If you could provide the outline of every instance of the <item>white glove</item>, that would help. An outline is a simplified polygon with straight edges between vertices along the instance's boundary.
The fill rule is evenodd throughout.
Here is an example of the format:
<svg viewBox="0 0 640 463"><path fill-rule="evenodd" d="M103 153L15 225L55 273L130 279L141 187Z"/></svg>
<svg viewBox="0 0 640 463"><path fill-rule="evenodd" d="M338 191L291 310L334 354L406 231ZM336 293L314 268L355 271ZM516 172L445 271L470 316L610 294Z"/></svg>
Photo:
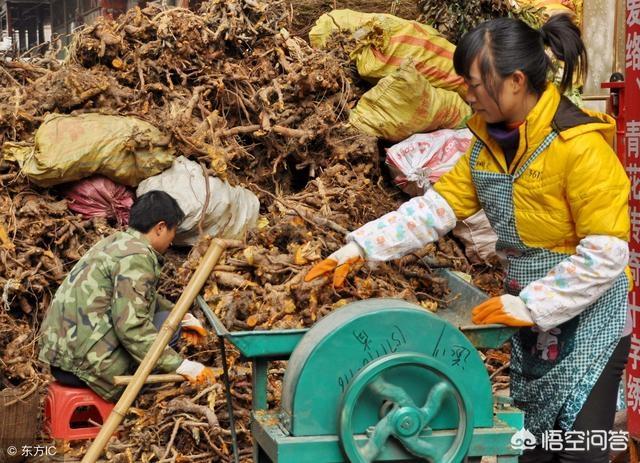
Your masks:
<svg viewBox="0 0 640 463"><path fill-rule="evenodd" d="M212 369L203 365L203 364L185 359L176 370L176 373L181 375L191 382L197 384L202 384L206 382L215 382L215 374Z"/></svg>
<svg viewBox="0 0 640 463"><path fill-rule="evenodd" d="M182 333L181 337L187 341L190 345L199 345L204 343L207 335L207 331L201 322L194 316L190 313L187 313L181 322Z"/></svg>
<svg viewBox="0 0 640 463"><path fill-rule="evenodd" d="M343 285L351 266L359 262L364 262L365 254L358 244L350 242L319 263L312 267L305 277L305 281L310 281L318 277L329 273L335 269L333 280L333 286L338 288Z"/></svg>

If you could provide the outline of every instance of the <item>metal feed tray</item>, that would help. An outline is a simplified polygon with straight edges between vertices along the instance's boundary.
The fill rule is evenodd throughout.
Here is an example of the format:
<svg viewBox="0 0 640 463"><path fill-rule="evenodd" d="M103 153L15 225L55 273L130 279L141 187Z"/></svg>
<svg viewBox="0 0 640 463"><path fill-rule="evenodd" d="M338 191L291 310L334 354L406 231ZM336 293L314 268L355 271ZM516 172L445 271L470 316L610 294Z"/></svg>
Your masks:
<svg viewBox="0 0 640 463"><path fill-rule="evenodd" d="M447 280L450 290L448 297L449 303L437 311L435 315L447 321L462 331L475 348L500 348L518 329L497 324L489 325L474 325L471 319L471 309L488 298L486 294L476 287L465 280L449 269L438 269L436 273ZM228 331L218 318L207 315L211 311L204 300L199 296L197 301L214 328L218 336L222 336L237 347L243 357L250 358L267 357L273 359L287 359L308 329L270 330L239 331L233 332Z"/></svg>
<svg viewBox="0 0 640 463"><path fill-rule="evenodd" d="M448 297L449 303L444 307L439 308L436 315L460 329L476 348L499 348L516 332L517 328L497 324L485 325L477 325L472 322L471 317L473 308L489 298L484 292L449 269L438 269L436 273L447 280L450 291Z"/></svg>

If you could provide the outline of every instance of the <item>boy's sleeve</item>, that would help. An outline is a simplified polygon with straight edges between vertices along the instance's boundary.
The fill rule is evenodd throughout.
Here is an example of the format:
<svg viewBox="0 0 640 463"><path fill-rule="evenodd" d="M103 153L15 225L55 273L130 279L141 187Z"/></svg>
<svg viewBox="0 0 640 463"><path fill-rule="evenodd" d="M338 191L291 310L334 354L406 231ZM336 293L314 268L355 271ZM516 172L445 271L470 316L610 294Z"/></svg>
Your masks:
<svg viewBox="0 0 640 463"><path fill-rule="evenodd" d="M159 294L157 296L157 311L171 311L175 304L163 296Z"/></svg>
<svg viewBox="0 0 640 463"><path fill-rule="evenodd" d="M116 334L127 351L140 363L159 334L153 323L150 316L150 305L156 282L153 263L149 257L139 254L134 254L121 259L116 273L114 277L114 288L112 306L112 318ZM156 364L157 368L165 372L173 372L183 361L182 357L171 348L167 346Z"/></svg>

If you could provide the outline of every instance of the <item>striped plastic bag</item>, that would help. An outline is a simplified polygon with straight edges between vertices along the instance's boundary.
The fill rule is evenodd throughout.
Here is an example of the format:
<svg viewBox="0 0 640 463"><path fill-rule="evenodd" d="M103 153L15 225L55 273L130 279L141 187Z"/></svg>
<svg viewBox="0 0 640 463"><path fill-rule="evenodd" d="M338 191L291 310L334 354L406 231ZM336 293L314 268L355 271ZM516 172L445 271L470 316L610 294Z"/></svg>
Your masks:
<svg viewBox="0 0 640 463"><path fill-rule="evenodd" d="M451 170L469 148L473 136L467 128L458 130L444 129L429 133L422 133L416 134L394 145L387 149L385 161L393 176L394 183L407 193L414 196L422 194L445 173Z"/></svg>
<svg viewBox="0 0 640 463"><path fill-rule="evenodd" d="M390 75L380 80L377 85L363 95L354 109L350 112L349 123L364 133L391 141L403 140L416 133L434 131L440 129L451 129L464 127L466 121L471 114L471 109L457 93L435 87L420 73L416 69L412 62L408 62Z"/></svg>
<svg viewBox="0 0 640 463"><path fill-rule="evenodd" d="M360 76L374 83L398 70L403 63L412 61L417 71L421 74L435 87L456 92L464 98L467 89L462 78L456 74L453 65L453 56L455 46L444 38L433 28L424 24L399 18L392 15L379 13L361 13L350 10L335 10L321 16L309 33L310 42L313 47L322 48L331 34L339 30L349 31L356 40L357 44L350 57L356 64Z"/></svg>

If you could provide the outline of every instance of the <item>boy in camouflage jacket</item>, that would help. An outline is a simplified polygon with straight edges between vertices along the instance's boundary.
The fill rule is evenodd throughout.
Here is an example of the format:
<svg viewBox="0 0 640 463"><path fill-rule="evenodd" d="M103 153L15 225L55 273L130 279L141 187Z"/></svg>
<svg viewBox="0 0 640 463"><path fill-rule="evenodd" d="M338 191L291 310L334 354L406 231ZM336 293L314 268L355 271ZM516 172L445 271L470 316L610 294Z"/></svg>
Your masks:
<svg viewBox="0 0 640 463"><path fill-rule="evenodd" d="M129 229L114 234L100 241L87 252L73 268L57 291L41 327L40 351L39 360L49 364L56 379L71 386L87 385L106 400L115 401L125 388L113 386L113 376L132 374L150 348L158 333L157 325L161 325L162 320L158 321L157 312L170 311L173 304L157 293L156 286L159 279L163 257L175 236L177 226L185 215L172 197L162 191L151 191L141 196L133 205L130 214ZM199 363L184 359L172 348L167 346L155 367L164 372L177 372L193 382L203 382L213 378L212 370ZM185 336L193 342L206 334L203 325L194 317L188 313L181 325Z"/></svg>

